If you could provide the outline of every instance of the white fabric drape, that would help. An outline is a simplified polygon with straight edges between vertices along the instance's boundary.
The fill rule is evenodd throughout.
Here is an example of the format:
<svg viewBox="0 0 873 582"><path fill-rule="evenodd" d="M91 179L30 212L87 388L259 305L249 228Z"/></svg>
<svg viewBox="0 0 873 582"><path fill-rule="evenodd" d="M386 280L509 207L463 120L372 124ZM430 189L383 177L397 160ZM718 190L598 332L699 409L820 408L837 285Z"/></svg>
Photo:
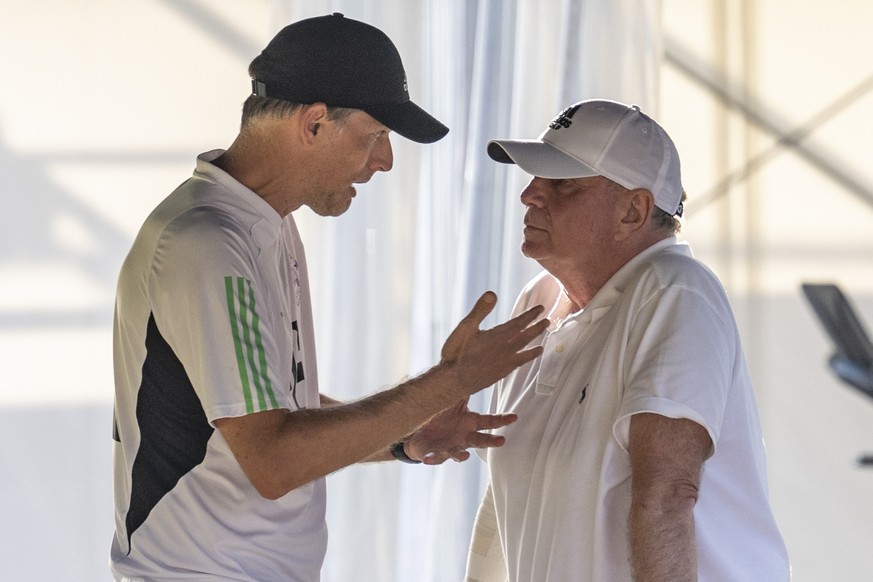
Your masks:
<svg viewBox="0 0 873 582"><path fill-rule="evenodd" d="M437 361L442 341L482 292L495 289L500 299L488 325L504 320L519 289L539 268L518 253L523 209L517 198L528 178L516 168L494 163L485 155L485 144L492 137L536 137L561 108L583 98L602 97L637 103L651 112L656 109L658 45L657 0L511 0L504 1L436 0L413 2L398 0L273 1L270 33L297 19L338 12L382 28L398 46L407 71L412 98L451 128L449 135L439 143L423 147L394 136L395 170L362 187L350 211L337 220L297 213L311 266L320 371L324 392L343 399L356 399L421 371ZM482 463L476 458L461 465L450 463L437 468L388 465L350 468L329 478L328 516L331 539L323 575L324 582L357 581L439 582L462 579L470 531L484 484ZM471 406L482 409L486 396L477 394Z"/></svg>

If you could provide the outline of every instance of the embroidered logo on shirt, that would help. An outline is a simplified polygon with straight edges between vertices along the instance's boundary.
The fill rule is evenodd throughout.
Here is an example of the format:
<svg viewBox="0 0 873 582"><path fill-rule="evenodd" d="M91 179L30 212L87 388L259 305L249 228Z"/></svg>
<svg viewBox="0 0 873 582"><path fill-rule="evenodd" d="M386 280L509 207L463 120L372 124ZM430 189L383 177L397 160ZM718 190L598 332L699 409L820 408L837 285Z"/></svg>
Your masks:
<svg viewBox="0 0 873 582"><path fill-rule="evenodd" d="M581 392L581 394L578 403L581 404L585 399L587 395L587 390L589 386L589 383L586 383Z"/></svg>

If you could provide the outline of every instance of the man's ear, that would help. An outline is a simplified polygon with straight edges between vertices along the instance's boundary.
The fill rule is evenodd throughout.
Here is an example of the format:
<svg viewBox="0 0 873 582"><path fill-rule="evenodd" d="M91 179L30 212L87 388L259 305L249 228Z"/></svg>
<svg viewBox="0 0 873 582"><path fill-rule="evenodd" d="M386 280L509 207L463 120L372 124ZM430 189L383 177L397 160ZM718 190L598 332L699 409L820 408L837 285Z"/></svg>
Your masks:
<svg viewBox="0 0 873 582"><path fill-rule="evenodd" d="M623 214L618 225L616 233L616 240L624 240L644 226L648 220L654 208L654 201L653 196L649 190L640 188L626 192L623 202Z"/></svg>
<svg viewBox="0 0 873 582"><path fill-rule="evenodd" d="M322 102L304 106L301 114L299 127L305 143L309 144L312 143L323 129L323 125L327 118L327 106Z"/></svg>

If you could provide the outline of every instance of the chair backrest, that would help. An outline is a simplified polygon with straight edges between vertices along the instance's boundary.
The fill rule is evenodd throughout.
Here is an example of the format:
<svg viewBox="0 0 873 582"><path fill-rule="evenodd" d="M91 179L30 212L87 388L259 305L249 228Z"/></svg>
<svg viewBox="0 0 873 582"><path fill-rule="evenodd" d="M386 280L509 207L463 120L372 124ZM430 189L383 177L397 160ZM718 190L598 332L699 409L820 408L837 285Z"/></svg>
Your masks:
<svg viewBox="0 0 873 582"><path fill-rule="evenodd" d="M803 292L818 318L830 337L838 354L863 367L870 368L873 363L873 346L862 323L840 288L833 284L802 284Z"/></svg>

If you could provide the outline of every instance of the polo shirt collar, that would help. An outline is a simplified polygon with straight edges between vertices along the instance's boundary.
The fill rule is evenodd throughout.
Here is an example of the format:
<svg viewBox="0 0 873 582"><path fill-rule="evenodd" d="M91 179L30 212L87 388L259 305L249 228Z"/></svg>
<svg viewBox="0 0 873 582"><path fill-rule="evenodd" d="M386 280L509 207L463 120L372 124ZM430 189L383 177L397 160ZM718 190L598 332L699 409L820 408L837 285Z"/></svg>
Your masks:
<svg viewBox="0 0 873 582"><path fill-rule="evenodd" d="M673 235L659 241L645 249L630 260L615 273L594 296L587 306L567 319L577 319L591 324L607 313L609 309L619 298L638 269L654 256L664 251L680 253L692 257L690 246L685 242L679 242L677 237Z"/></svg>
<svg viewBox="0 0 873 582"><path fill-rule="evenodd" d="M223 186L230 195L226 201L233 205L246 207L264 219L268 226L278 231L284 221L275 209L256 193L245 186L212 162L226 151L222 149L216 149L200 154L197 158L196 163L195 176L199 175Z"/></svg>

